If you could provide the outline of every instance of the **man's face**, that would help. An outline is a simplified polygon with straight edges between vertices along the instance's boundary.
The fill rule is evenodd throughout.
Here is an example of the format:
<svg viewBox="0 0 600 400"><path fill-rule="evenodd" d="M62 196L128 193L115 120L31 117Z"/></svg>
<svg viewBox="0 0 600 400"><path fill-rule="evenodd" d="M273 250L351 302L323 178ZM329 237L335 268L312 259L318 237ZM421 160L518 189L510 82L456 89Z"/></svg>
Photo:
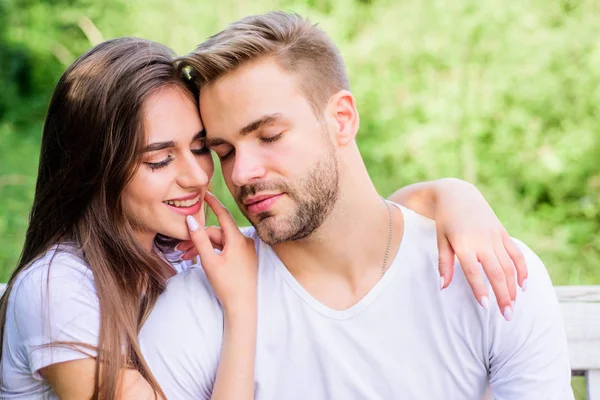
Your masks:
<svg viewBox="0 0 600 400"><path fill-rule="evenodd" d="M308 236L321 225L332 209L337 199L339 191L338 163L335 149L328 130L322 119L316 117L298 83L299 77L280 68L272 58L263 58L242 67L226 75L200 93L200 109L207 136L207 143L220 158L225 181L242 212L255 227L261 239L272 245L290 240L297 240Z"/></svg>

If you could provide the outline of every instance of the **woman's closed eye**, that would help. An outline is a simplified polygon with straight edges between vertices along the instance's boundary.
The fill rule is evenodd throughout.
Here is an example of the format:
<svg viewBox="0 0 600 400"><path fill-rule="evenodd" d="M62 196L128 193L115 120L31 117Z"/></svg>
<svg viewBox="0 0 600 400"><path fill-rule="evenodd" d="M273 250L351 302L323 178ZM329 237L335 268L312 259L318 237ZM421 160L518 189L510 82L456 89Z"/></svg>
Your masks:
<svg viewBox="0 0 600 400"><path fill-rule="evenodd" d="M148 161L144 162L152 171L162 168L168 165L173 159L172 155L170 154L164 159L159 161L153 162Z"/></svg>
<svg viewBox="0 0 600 400"><path fill-rule="evenodd" d="M159 161L153 162L147 161L143 163L149 166L152 171L154 171L160 168L166 167L168 165L173 161L173 157L169 154L165 159Z"/></svg>

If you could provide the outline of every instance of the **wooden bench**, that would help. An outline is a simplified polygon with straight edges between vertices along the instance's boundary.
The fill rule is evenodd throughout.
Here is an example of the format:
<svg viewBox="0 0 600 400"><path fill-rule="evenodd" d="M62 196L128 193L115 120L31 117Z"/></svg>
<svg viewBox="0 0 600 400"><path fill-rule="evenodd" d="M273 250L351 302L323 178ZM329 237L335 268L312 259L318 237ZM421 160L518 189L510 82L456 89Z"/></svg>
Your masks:
<svg viewBox="0 0 600 400"><path fill-rule="evenodd" d="M555 290L560 303L565 324L568 341L571 368L573 376L585 376L587 389L587 400L600 400L600 286L556 286ZM5 284L0 284L0 295L5 291ZM485 398L492 399L489 393Z"/></svg>
<svg viewBox="0 0 600 400"><path fill-rule="evenodd" d="M559 286L555 288L560 303L568 340L571 367L573 375L578 376L582 375L586 377L587 395L588 400L600 400L600 286Z"/></svg>

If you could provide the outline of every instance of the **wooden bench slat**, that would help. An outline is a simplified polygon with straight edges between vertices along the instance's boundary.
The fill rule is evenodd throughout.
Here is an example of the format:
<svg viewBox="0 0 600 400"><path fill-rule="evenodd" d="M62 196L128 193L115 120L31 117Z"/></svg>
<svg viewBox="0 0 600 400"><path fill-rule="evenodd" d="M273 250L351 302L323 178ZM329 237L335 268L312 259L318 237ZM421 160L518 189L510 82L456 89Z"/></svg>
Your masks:
<svg viewBox="0 0 600 400"><path fill-rule="evenodd" d="M600 286L555 286L555 292L560 302L575 301L596 302L600 302Z"/></svg>
<svg viewBox="0 0 600 400"><path fill-rule="evenodd" d="M592 400L600 399L600 369L598 370L591 370L586 372L587 392L587 399Z"/></svg>
<svg viewBox="0 0 600 400"><path fill-rule="evenodd" d="M591 369L600 369L600 303L592 302L565 302L560 304L568 341L571 369L575 371L583 371Z"/></svg>

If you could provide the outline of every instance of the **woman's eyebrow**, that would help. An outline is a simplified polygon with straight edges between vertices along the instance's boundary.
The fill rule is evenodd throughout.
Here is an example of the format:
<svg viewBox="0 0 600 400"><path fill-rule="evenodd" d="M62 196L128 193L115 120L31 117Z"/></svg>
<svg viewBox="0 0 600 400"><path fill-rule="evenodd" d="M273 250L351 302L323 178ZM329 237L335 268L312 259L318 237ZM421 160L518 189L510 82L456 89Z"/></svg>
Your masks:
<svg viewBox="0 0 600 400"><path fill-rule="evenodd" d="M176 143L173 141L166 141L162 142L158 142L152 143L148 145L144 148L144 152L148 152L162 150L168 148L175 147ZM193 142L199 139L206 137L206 131L203 129L196 133L193 138L191 142Z"/></svg>
<svg viewBox="0 0 600 400"><path fill-rule="evenodd" d="M144 152L148 152L160 150L173 147L175 146L175 142L173 141L167 141L163 142L158 142L152 143L148 145L144 148Z"/></svg>

